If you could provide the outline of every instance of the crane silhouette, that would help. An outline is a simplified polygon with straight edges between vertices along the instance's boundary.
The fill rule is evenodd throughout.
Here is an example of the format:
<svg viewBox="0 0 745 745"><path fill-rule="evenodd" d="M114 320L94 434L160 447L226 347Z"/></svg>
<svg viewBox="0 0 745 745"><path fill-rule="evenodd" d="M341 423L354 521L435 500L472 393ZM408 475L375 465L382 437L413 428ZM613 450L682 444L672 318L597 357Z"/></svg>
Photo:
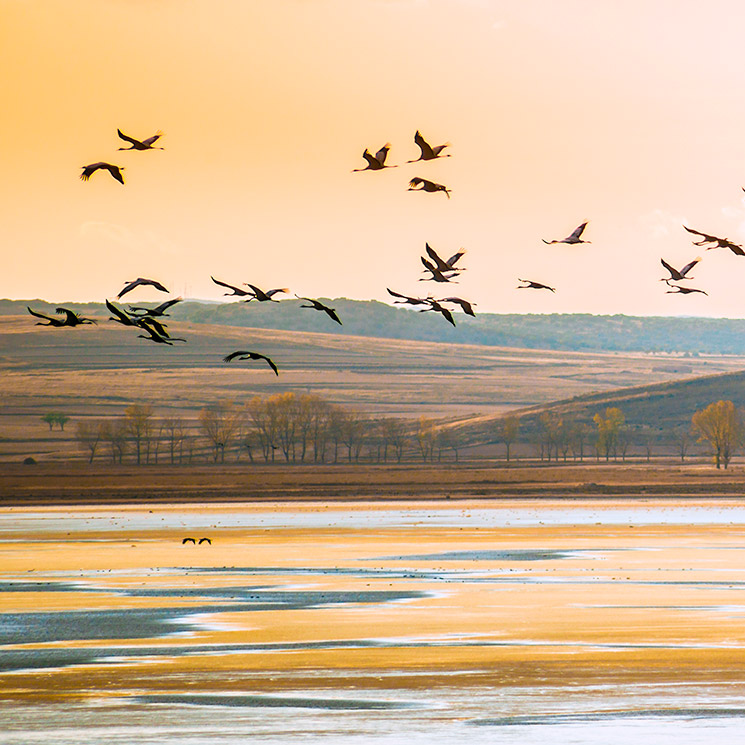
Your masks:
<svg viewBox="0 0 745 745"><path fill-rule="evenodd" d="M568 244L591 243L591 241L585 241L580 238L588 223L584 222L576 228L570 235L563 239L547 241L543 238L543 243L549 244L564 243Z"/></svg>
<svg viewBox="0 0 745 745"><path fill-rule="evenodd" d="M95 324L97 323L94 319L83 318L78 314L71 310L61 307L55 309L55 313L64 315L64 318L56 318L33 310L27 306L28 312L33 316L44 320L36 322L36 325L49 326L58 328L65 327L73 327L85 324ZM47 324L42 322L47 320Z"/></svg>
<svg viewBox="0 0 745 745"><path fill-rule="evenodd" d="M153 324L153 319L139 319L138 327L147 332L147 336L139 333L138 338L146 339L153 342L172 346L174 341L186 342L186 339L168 336L158 332ZM162 329L162 325L158 324L161 327Z"/></svg>
<svg viewBox="0 0 745 745"><path fill-rule="evenodd" d="M549 286L535 281L518 278L518 281L526 284L517 287L519 289L545 289L555 293L555 288Z"/></svg>
<svg viewBox="0 0 745 745"><path fill-rule="evenodd" d="M92 174L99 170L108 170L113 178L123 184L125 183L121 172L124 168L105 162L96 162L82 167L83 171L80 176L81 180L88 181Z"/></svg>
<svg viewBox="0 0 745 745"><path fill-rule="evenodd" d="M249 283L243 283L250 288L252 297L244 302L249 302L254 299L258 300L260 302L265 302L269 301L274 302L280 302L273 299L273 296L278 293L289 293L289 288L280 288L264 291L257 287Z"/></svg>
<svg viewBox="0 0 745 745"><path fill-rule="evenodd" d="M451 325L455 327L456 323L450 310L441 305L438 301L431 299L428 302L429 307L421 309L419 312L425 312L432 311L439 312Z"/></svg>
<svg viewBox="0 0 745 745"><path fill-rule="evenodd" d="M450 153L444 154L442 152L445 148L450 146L450 142L433 147L428 144L418 129L414 137L414 141L420 150L420 157L406 162L409 163L432 160L441 157L450 157Z"/></svg>
<svg viewBox="0 0 745 745"><path fill-rule="evenodd" d="M223 358L224 362L228 363L234 360L242 361L251 360L264 360L278 377L278 370L276 365L269 357L259 353L241 350L232 353Z"/></svg>
<svg viewBox="0 0 745 745"><path fill-rule="evenodd" d="M130 148L121 147L117 149L126 151L133 150L146 150L159 149L163 150L165 148L159 147L155 147L154 144L163 134L160 130L154 135L146 139L141 141L131 137L121 132L121 130L117 129L118 136L123 140L131 144Z"/></svg>
<svg viewBox="0 0 745 745"><path fill-rule="evenodd" d="M462 249L447 260L443 260L431 246L427 243L425 243L425 250L436 266L438 270L444 273L448 272L452 273L452 277L465 269L455 267L455 263L465 254L465 249Z"/></svg>
<svg viewBox="0 0 745 745"><path fill-rule="evenodd" d="M340 325L342 325L342 323L335 311L336 310L325 305L318 300L306 297L303 297L295 295L298 299L307 301L311 303L311 305L301 305L300 308L310 308L321 312L325 312L331 319Z"/></svg>
<svg viewBox="0 0 745 745"><path fill-rule="evenodd" d="M708 293L702 290L693 288L676 285L672 285L669 280L667 280L668 286L674 288L674 289L666 291L666 294L683 294L700 293L708 296Z"/></svg>
<svg viewBox="0 0 745 745"><path fill-rule="evenodd" d="M249 291L229 284L218 280L211 276L212 281L216 284L220 286L224 287L233 291L232 293L224 293L224 295L233 296L242 296L240 297L250 296L253 300L253 293Z"/></svg>
<svg viewBox="0 0 745 745"><path fill-rule="evenodd" d="M464 313L473 317L475 317L475 314L473 310L473 306L475 304L458 297L449 297L447 298L442 298L437 301L438 303L442 303L446 302L451 303L458 304L461 308Z"/></svg>
<svg viewBox="0 0 745 745"><path fill-rule="evenodd" d="M444 192L449 200L451 191L444 185L425 179L418 177L414 177L409 182L409 191L422 191L431 193L440 192Z"/></svg>
<svg viewBox="0 0 745 745"><path fill-rule="evenodd" d="M429 304L431 298L416 298L407 296L396 292L386 287L388 293L395 298L401 298L398 300L393 300L394 304L401 304L422 305Z"/></svg>
<svg viewBox="0 0 745 745"><path fill-rule="evenodd" d="M351 172L358 172L370 170L376 171L386 168L398 167L394 165L386 165L385 162L392 143L386 143L383 147L378 150L375 155L371 154L368 149L365 149L362 157L367 161L367 165L365 168L355 169Z"/></svg>
<svg viewBox="0 0 745 745"><path fill-rule="evenodd" d="M129 306L130 311L142 315L140 316L158 317L170 315L164 312L177 303L181 302L183 298L179 297L163 303L154 308L148 308L141 306Z"/></svg>
<svg viewBox="0 0 745 745"><path fill-rule="evenodd" d="M457 276L457 272L455 273L446 274L439 269L435 264L429 261L424 257L419 257L426 270L430 272L431 276L420 278L420 281L433 281L443 283L453 282L453 276Z"/></svg>
<svg viewBox="0 0 745 745"><path fill-rule="evenodd" d="M149 279L140 277L133 281L129 281L121 291L117 294L117 299L121 299L121 297L139 286L151 286L160 291L168 293L168 289L156 280Z"/></svg>
<svg viewBox="0 0 745 745"><path fill-rule="evenodd" d="M732 242L726 238L722 238L695 230L683 225L684 229L688 232L701 237L701 241L693 241L693 245L699 246L703 246L707 243L713 243L716 245L707 246L706 250L718 248L728 248L734 253L739 256L745 256L745 252L740 245Z"/></svg>
<svg viewBox="0 0 745 745"><path fill-rule="evenodd" d="M686 277L687 273L701 260L701 256L697 258L685 265L682 269L678 270L673 267L661 258L661 262L664 268L667 269L671 276L666 278L660 278L660 281L664 281L669 282L670 280L679 281L693 279L692 277Z"/></svg>

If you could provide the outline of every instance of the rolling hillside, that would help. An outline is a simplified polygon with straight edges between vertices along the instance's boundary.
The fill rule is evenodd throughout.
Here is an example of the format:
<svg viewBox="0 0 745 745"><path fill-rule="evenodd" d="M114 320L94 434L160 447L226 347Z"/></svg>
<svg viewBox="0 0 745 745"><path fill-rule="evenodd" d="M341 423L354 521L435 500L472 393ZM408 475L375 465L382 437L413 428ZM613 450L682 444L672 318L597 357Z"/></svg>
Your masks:
<svg viewBox="0 0 745 745"><path fill-rule="evenodd" d="M586 394L546 404L526 408L510 412L520 418L520 435L523 440L534 437L540 428L539 420L541 415L547 412L554 414L567 421L591 424L594 416L609 407L618 407L623 413L630 430L648 429L658 442L671 442L675 428L687 428L695 412L718 400L732 400L737 407L745 408L745 370L729 373L697 377L663 383L630 387L608 392ZM490 443L498 440L497 434L503 415L483 415L455 421L450 425L460 432L468 443Z"/></svg>
<svg viewBox="0 0 745 745"><path fill-rule="evenodd" d="M322 314L298 308L302 301L289 299L276 303L211 302L187 301L174 306L171 311L172 320L199 324L327 333L342 336L358 336L535 349L586 351L661 352L691 355L706 354L726 354L745 355L745 320L716 318L602 316L586 314L480 314L475 319L456 312L457 327L453 328L438 315L373 301L361 301L338 298L323 300L336 308L344 326L339 326ZM20 301L0 300L0 316L26 314L27 304L43 312L52 312L57 304L41 300ZM102 303L64 303L69 307L85 313L108 315Z"/></svg>

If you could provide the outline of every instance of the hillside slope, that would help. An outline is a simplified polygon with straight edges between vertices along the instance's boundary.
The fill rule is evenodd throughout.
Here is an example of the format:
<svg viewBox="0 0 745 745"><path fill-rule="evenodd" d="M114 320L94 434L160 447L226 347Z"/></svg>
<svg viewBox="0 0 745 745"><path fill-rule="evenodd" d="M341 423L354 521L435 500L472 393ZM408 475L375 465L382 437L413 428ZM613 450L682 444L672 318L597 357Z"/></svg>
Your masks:
<svg viewBox="0 0 745 745"><path fill-rule="evenodd" d="M676 352L690 355L703 354L745 354L745 320L731 319L667 317L598 316L587 314L520 315L516 314L478 314L475 319L457 312L455 329L438 315L372 301L361 301L338 298L324 301L336 308L344 326L337 325L323 314L300 308L301 301L289 298L278 303L208 302L186 301L171 309L172 320L203 324L328 333L341 336L359 336L554 350L604 351ZM0 316L25 314L27 304L43 312L52 312L58 304L40 300L22 301L0 300ZM102 303L64 303L68 307L87 313L107 315Z"/></svg>

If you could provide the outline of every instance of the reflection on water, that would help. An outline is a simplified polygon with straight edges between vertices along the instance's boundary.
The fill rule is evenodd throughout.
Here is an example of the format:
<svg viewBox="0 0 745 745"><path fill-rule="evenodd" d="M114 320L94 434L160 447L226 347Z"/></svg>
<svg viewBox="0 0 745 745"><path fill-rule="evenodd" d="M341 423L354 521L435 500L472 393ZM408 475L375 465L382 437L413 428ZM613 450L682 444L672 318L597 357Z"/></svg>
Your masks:
<svg viewBox="0 0 745 745"><path fill-rule="evenodd" d="M332 744L521 743L720 745L740 740L745 722L745 581L742 577L745 508L735 504L664 506L614 502L614 507L549 503L525 507L338 509L256 510L201 513L187 511L0 512L0 724L2 745L201 744L320 742ZM21 540L41 551L72 551L69 565L24 571ZM214 541L207 553L184 553L168 530L210 528ZM240 527L272 533L258 560L235 535ZM127 553L113 573L100 557L135 539L148 561ZM685 545L664 530L668 526L689 526ZM65 546L67 532L97 536ZM651 526L642 541L628 526ZM566 530L543 534L536 526L566 526Z"/></svg>

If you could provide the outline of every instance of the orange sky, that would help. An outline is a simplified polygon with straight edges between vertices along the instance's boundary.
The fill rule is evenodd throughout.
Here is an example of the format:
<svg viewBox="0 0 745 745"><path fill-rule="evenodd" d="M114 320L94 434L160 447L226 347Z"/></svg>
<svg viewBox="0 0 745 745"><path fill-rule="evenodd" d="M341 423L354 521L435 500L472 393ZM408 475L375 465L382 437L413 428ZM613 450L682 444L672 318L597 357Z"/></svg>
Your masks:
<svg viewBox="0 0 745 745"><path fill-rule="evenodd" d="M740 316L745 260L721 249L706 253L692 283L710 295L665 295L660 257L679 267L702 254L680 224L745 242L745 44L745 6L733 1L641 0L166 0L0 0L0 68L3 111L0 121L0 244L4 255L0 297L103 301L136 276L153 277L188 297L221 298L209 275L231 282L290 288L301 295L387 299L386 286L411 295L442 290L418 281L425 240L446 256L465 246L467 273L445 293L461 295L488 312L560 312ZM412 136L417 128L434 144L451 141L452 158L373 173L350 173L365 165L360 153L392 142L389 163L401 163L418 155ZM142 139L162 128L164 152L118 152L117 128ZM82 166L102 159L125 166L125 187L99 172L87 184L78 178ZM545 246L540 238L562 238L585 219L590 246ZM453 195L408 193L407 181L416 174L448 185ZM515 290L519 276L555 285L557 294ZM138 289L137 300L155 299L156 293Z"/></svg>

